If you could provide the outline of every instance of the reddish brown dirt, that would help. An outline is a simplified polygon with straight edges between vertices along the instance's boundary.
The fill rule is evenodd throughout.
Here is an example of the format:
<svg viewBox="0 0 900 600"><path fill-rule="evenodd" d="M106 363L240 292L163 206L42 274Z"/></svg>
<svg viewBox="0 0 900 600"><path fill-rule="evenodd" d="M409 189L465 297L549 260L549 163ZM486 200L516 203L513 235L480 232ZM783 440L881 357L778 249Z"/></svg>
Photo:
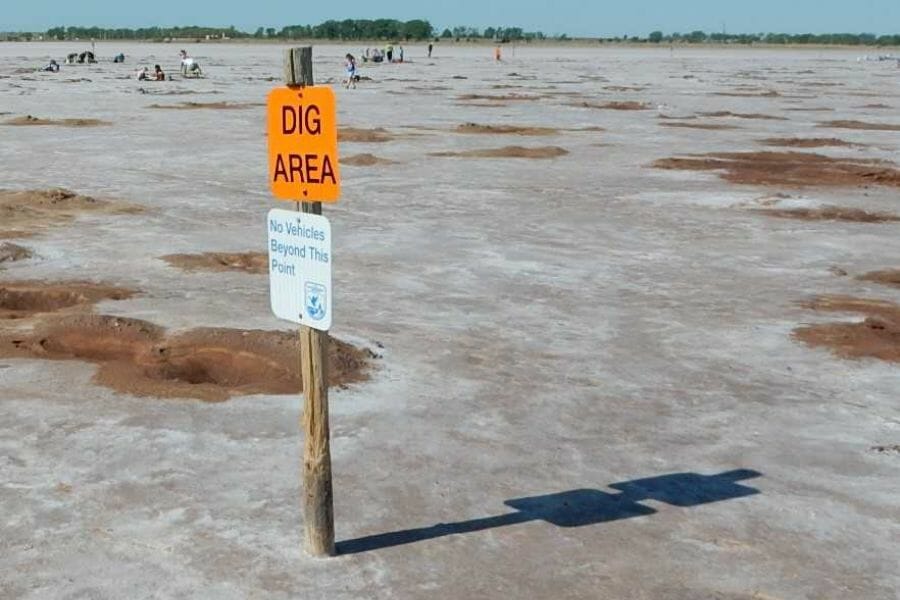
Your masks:
<svg viewBox="0 0 900 600"><path fill-rule="evenodd" d="M847 322L816 324L796 328L793 332L793 337L813 347L824 347L839 357L852 359L873 358L893 362L900 362L900 306L890 302L841 296L823 296L802 304L804 307L817 312L839 312L859 314L865 317L862 322Z"/></svg>
<svg viewBox="0 0 900 600"><path fill-rule="evenodd" d="M900 131L900 125L879 123L873 123L851 120L835 120L819 123L817 127L826 128L836 128L860 130L881 131Z"/></svg>
<svg viewBox="0 0 900 600"><path fill-rule="evenodd" d="M222 401L238 395L299 393L302 387L299 369L299 337L293 332L204 328L173 334L145 321L109 316L88 314L45 319L30 333L0 333L0 357L40 358L50 360L81 360L99 364L95 382L121 392L135 395L173 398L194 398L206 401ZM329 347L329 386L341 386L365 380L371 353L333 339Z"/></svg>
<svg viewBox="0 0 900 600"><path fill-rule="evenodd" d="M134 214L143 211L140 207L116 201L98 199L63 189L13 191L0 189L0 238L28 237L45 229L74 220L78 214L86 212L106 214Z"/></svg>
<svg viewBox="0 0 900 600"><path fill-rule="evenodd" d="M824 186L834 187L878 184L893 187L900 187L900 172L889 163L874 161L839 159L811 153L781 152L768 152L715 153L681 158L669 158L656 161L652 166L663 169L694 170L709 170L720 171L720 176L730 182L744 184L789 186L793 187Z"/></svg>
<svg viewBox="0 0 900 600"><path fill-rule="evenodd" d="M8 242L0 243L0 263L9 262L14 262L27 259L33 256L32 252L27 248Z"/></svg>
<svg viewBox="0 0 900 600"><path fill-rule="evenodd" d="M246 109L265 105L261 103L233 103L221 102L183 102L175 104L150 104L147 108L160 109L187 110L212 109L223 110L233 110Z"/></svg>
<svg viewBox="0 0 900 600"><path fill-rule="evenodd" d="M472 101L508 102L511 101L532 101L539 100L540 96L533 95L511 94L491 95L493 94L464 94L457 97L458 100L467 102Z"/></svg>
<svg viewBox="0 0 900 600"><path fill-rule="evenodd" d="M107 126L113 123L97 119L87 118L53 119L47 119L26 115L26 116L10 119L5 122L6 125L17 126L51 126L74 127L88 127Z"/></svg>
<svg viewBox="0 0 900 600"><path fill-rule="evenodd" d="M842 87L846 85L844 83L834 82L808 81L803 81L785 80L779 83L792 84L799 84L805 87Z"/></svg>
<svg viewBox="0 0 900 600"><path fill-rule="evenodd" d="M617 110L630 111L647 110L653 107L649 104L636 101L615 101L603 103L594 103L583 101L570 103L568 105L583 108L587 108L607 110Z"/></svg>
<svg viewBox="0 0 900 600"><path fill-rule="evenodd" d="M713 92L712 95L734 97L780 97L781 95L777 91L773 90L747 91L737 90L736 91L724 92Z"/></svg>
<svg viewBox="0 0 900 600"><path fill-rule="evenodd" d="M856 208L849 208L834 206L824 206L817 208L802 208L762 209L756 211L768 216L809 221L838 221L864 223L879 223L900 221L900 216L888 213L878 212L871 212Z"/></svg>
<svg viewBox="0 0 900 600"><path fill-rule="evenodd" d="M341 127L338 131L338 140L344 142L377 143L387 142L393 140L395 136L383 128L366 129L362 128L346 127Z"/></svg>
<svg viewBox="0 0 900 600"><path fill-rule="evenodd" d="M457 106L473 107L486 108L500 108L509 107L510 105L506 103L500 102L458 102L454 104Z"/></svg>
<svg viewBox="0 0 900 600"><path fill-rule="evenodd" d="M395 164L395 161L379 157L369 153L364 153L345 157L340 159L340 163L352 166L371 166Z"/></svg>
<svg viewBox="0 0 900 600"><path fill-rule="evenodd" d="M188 271L210 271L214 272L231 271L236 271L254 274L263 274L268 273L268 254L261 252L227 253L214 252L208 252L200 254L173 254L160 257L172 266Z"/></svg>
<svg viewBox="0 0 900 600"><path fill-rule="evenodd" d="M701 112L699 116L708 117L728 117L744 119L767 120L788 120L783 117L754 113L736 113L729 111L716 111L712 112Z"/></svg>
<svg viewBox="0 0 900 600"><path fill-rule="evenodd" d="M834 110L833 108L823 107L790 107L785 109L786 111L799 112L833 112Z"/></svg>
<svg viewBox="0 0 900 600"><path fill-rule="evenodd" d="M882 270L866 273L857 277L857 279L864 281L869 281L894 287L900 288L900 269L885 269L887 270Z"/></svg>
<svg viewBox="0 0 900 600"><path fill-rule="evenodd" d="M741 129L739 127L732 125L717 123L709 123L673 121L666 121L658 123L660 126L676 128L687 128L705 130L730 130Z"/></svg>
<svg viewBox="0 0 900 600"><path fill-rule="evenodd" d="M556 146L534 147L510 146L500 148L473 150L458 152L442 152L430 153L429 156L442 157L489 158L513 158L546 159L554 158L568 154L567 150Z"/></svg>
<svg viewBox="0 0 900 600"><path fill-rule="evenodd" d="M133 290L112 286L87 282L69 282L49 283L33 281L19 281L17 282L0 282L0 321L24 319L48 313L83 311L89 310L93 305L102 300L122 300L134 296Z"/></svg>
<svg viewBox="0 0 900 600"><path fill-rule="evenodd" d="M533 136L542 136L559 134L559 130L554 128L531 126L503 125L485 125L473 123L466 123L456 127L456 132L460 133L477 134L503 134Z"/></svg>
<svg viewBox="0 0 900 600"><path fill-rule="evenodd" d="M771 146L784 147L810 148L825 147L845 147L860 146L860 144L855 144L835 138L768 138L759 141L760 143Z"/></svg>

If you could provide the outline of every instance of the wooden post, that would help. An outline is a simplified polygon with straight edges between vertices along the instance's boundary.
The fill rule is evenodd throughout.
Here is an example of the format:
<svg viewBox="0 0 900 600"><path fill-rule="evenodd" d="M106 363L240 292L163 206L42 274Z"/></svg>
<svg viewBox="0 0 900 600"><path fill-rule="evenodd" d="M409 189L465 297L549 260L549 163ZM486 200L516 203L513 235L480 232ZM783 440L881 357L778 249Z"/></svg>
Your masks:
<svg viewBox="0 0 900 600"><path fill-rule="evenodd" d="M303 425L305 436L303 467L304 544L307 552L313 556L331 556L335 553L329 417L328 408L327 366L329 333L301 325L300 335L301 347L301 373L304 389ZM308 46L284 50L284 74L286 85L293 87L313 86L312 48ZM302 212L322 215L321 202L302 202Z"/></svg>

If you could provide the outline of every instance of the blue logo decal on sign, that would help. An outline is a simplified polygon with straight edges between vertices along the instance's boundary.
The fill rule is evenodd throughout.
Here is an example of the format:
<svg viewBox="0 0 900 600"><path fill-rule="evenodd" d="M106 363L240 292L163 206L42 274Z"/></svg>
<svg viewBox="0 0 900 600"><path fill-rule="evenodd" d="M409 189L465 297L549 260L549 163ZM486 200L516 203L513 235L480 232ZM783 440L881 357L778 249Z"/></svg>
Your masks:
<svg viewBox="0 0 900 600"><path fill-rule="evenodd" d="M304 303L307 314L311 320L320 321L325 317L327 312L327 290L325 286L311 282L306 282L304 288Z"/></svg>

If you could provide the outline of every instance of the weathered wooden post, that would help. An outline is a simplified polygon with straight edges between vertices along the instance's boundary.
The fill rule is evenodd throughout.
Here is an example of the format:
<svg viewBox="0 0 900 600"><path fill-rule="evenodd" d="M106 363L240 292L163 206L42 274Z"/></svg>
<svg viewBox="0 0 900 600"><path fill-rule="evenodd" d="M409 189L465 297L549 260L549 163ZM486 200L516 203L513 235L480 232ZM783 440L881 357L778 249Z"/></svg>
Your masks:
<svg viewBox="0 0 900 600"><path fill-rule="evenodd" d="M300 356L304 398L304 405L302 422L305 434L303 469L304 544L307 552L314 556L331 556L335 554L332 478L331 468L327 368L329 333L301 324L300 331L301 351ZM284 60L284 82L290 87L314 86L312 59L312 46L285 49ZM322 203L302 201L300 205L303 213L322 214Z"/></svg>

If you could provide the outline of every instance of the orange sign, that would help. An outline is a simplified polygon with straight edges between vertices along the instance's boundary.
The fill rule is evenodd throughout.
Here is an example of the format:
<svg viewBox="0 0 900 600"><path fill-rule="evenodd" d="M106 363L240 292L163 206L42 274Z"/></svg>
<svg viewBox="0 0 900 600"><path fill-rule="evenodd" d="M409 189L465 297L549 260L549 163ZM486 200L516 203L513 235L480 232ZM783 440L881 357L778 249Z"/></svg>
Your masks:
<svg viewBox="0 0 900 600"><path fill-rule="evenodd" d="M336 202L340 194L340 179L337 146L336 102L333 90L325 85L299 88L275 88L269 93L267 101L267 120L269 167L268 172L273 195L280 200L315 202Z"/></svg>

